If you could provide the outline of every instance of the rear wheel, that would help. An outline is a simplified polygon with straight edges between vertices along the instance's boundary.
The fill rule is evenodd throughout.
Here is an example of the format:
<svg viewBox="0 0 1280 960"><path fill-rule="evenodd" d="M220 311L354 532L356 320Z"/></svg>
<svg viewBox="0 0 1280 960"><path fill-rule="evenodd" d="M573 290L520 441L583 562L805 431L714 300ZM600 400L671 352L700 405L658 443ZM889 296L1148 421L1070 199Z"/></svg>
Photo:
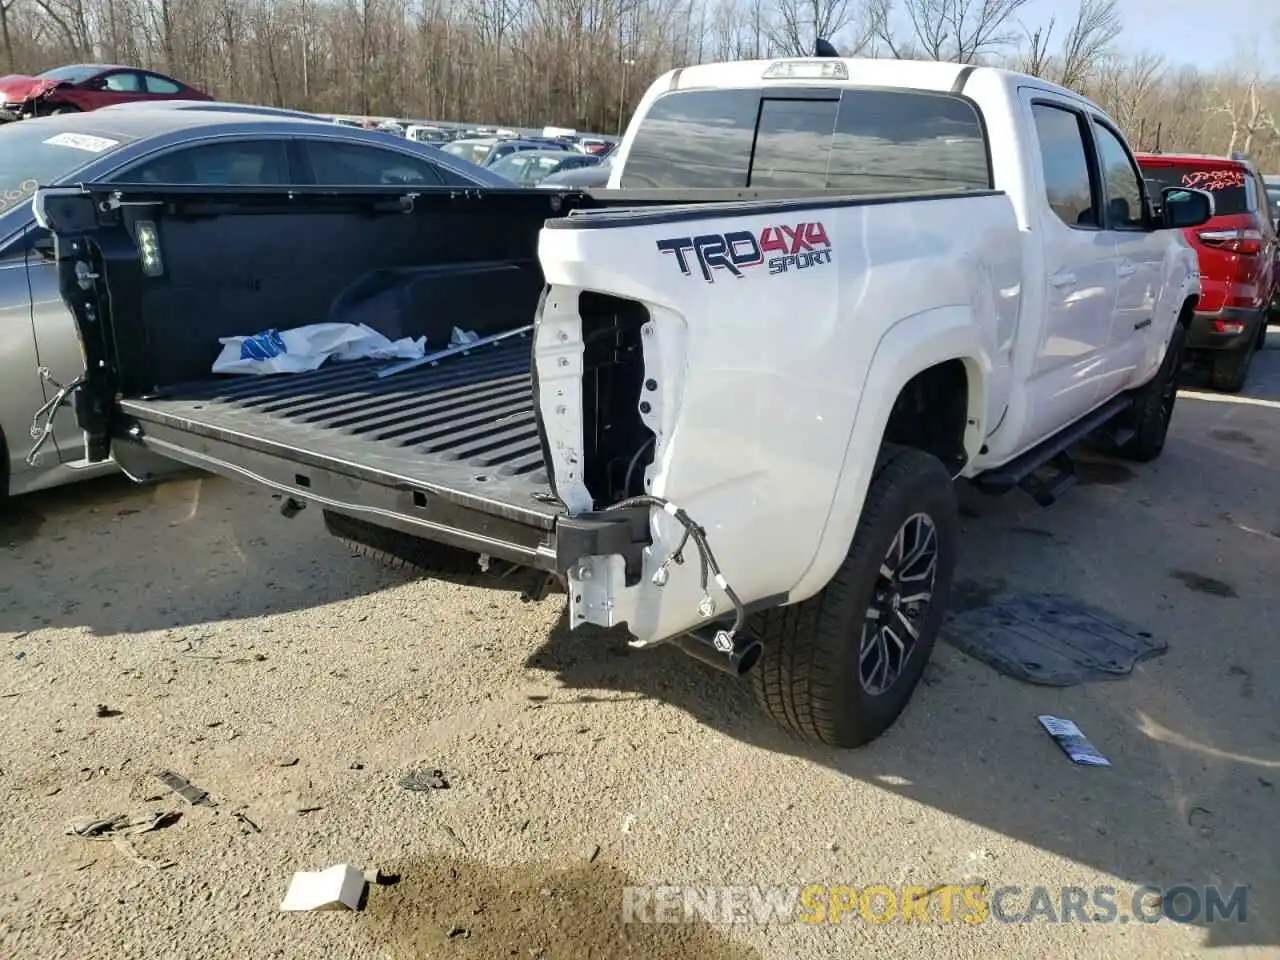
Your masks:
<svg viewBox="0 0 1280 960"><path fill-rule="evenodd" d="M1126 441L1115 445L1113 452L1119 456L1142 462L1154 460L1162 453L1175 404L1186 351L1187 328L1178 322L1170 339L1163 362L1155 377L1135 393L1133 406L1120 425L1133 430L1133 436Z"/></svg>
<svg viewBox="0 0 1280 960"><path fill-rule="evenodd" d="M1213 356L1210 378L1212 387L1217 390L1232 393L1239 392L1243 387L1257 346L1256 341L1236 351L1218 353Z"/></svg>
<svg viewBox="0 0 1280 960"><path fill-rule="evenodd" d="M833 578L820 593L801 603L770 610L753 618L754 631L764 644L761 660L751 675L759 704L774 720L803 737L839 747L857 747L874 739L891 726L909 701L932 651L944 614L955 564L959 526L953 479L938 459L915 448L886 446L880 457L849 552Z"/></svg>
<svg viewBox="0 0 1280 960"><path fill-rule="evenodd" d="M429 576L462 576L480 573L478 554L448 545L413 536L398 530L383 527L325 509L323 515L327 531L341 541L356 554L366 557L390 569L412 571Z"/></svg>

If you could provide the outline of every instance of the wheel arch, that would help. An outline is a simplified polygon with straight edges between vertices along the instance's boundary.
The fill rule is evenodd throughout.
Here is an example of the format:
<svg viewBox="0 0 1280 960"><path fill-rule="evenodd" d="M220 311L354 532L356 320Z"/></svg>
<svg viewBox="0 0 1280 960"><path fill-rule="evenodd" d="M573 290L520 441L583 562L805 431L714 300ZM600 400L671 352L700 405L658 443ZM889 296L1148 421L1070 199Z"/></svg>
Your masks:
<svg viewBox="0 0 1280 960"><path fill-rule="evenodd" d="M1199 293L1193 293L1185 296L1177 314L1176 323L1186 328L1189 328L1194 314L1195 309L1199 302L1200 298Z"/></svg>
<svg viewBox="0 0 1280 960"><path fill-rule="evenodd" d="M979 452L986 427L987 392L993 366L981 330L970 307L943 307L904 319L889 329L876 348L861 394L823 533L808 567L788 595L788 602L796 603L817 593L829 582L852 544L880 447L885 441L901 442L905 400L914 396L921 387L925 398L945 398L947 414L942 432L906 437L908 444L935 455L951 453L947 465L954 477Z"/></svg>

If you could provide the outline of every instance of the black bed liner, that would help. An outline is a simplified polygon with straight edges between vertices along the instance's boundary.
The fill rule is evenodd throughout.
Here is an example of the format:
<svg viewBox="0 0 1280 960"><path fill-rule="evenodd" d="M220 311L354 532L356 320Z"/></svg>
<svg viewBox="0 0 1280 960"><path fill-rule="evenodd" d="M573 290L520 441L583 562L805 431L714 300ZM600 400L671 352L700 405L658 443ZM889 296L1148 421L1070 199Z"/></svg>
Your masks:
<svg viewBox="0 0 1280 960"><path fill-rule="evenodd" d="M530 553L551 549L547 534L565 511L550 489L534 410L529 339L518 338L383 378L376 374L394 361L333 362L312 373L224 378L166 388L145 398L119 401L129 437L165 453L186 452L178 459L219 472L253 476L279 489L291 489L340 510L351 481L362 486L353 514L377 514L379 509L418 516L431 529L456 523L455 509L479 512L488 519L477 534ZM371 505L369 486L385 488L386 502ZM470 537L458 545L481 549Z"/></svg>

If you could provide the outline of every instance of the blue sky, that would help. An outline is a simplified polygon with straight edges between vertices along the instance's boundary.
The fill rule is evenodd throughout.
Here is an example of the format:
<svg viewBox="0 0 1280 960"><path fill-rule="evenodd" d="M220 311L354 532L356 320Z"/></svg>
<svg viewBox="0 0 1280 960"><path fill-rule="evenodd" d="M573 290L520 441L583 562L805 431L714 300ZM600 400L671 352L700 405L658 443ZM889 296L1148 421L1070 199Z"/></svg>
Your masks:
<svg viewBox="0 0 1280 960"><path fill-rule="evenodd" d="M1238 43L1256 39L1265 64L1275 70L1280 62L1280 38L1275 34L1280 23L1280 4L1270 0L1118 0L1124 28L1118 44L1126 50L1144 50L1161 53L1171 62L1190 63L1207 68L1222 66L1230 61ZM1020 10L1020 20L1033 29L1056 15L1055 38L1068 28L1078 7L1077 0L1031 0ZM1270 5L1274 13L1264 12Z"/></svg>

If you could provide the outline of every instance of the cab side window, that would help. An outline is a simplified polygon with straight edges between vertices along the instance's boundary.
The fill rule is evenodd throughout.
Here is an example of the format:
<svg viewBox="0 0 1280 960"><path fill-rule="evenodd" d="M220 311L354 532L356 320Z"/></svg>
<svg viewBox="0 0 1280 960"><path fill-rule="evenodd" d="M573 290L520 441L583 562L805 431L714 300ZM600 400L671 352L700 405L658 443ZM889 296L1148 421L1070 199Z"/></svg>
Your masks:
<svg viewBox="0 0 1280 960"><path fill-rule="evenodd" d="M1145 215L1141 176L1122 140L1108 127L1095 120L1093 127L1099 151L1101 170L1107 197L1107 225L1109 229L1130 230L1145 229Z"/></svg>
<svg viewBox="0 0 1280 960"><path fill-rule="evenodd" d="M1081 116L1074 111L1038 102L1031 107L1040 151L1047 201L1054 214L1065 224L1074 228L1100 228L1100 204L1093 187Z"/></svg>

